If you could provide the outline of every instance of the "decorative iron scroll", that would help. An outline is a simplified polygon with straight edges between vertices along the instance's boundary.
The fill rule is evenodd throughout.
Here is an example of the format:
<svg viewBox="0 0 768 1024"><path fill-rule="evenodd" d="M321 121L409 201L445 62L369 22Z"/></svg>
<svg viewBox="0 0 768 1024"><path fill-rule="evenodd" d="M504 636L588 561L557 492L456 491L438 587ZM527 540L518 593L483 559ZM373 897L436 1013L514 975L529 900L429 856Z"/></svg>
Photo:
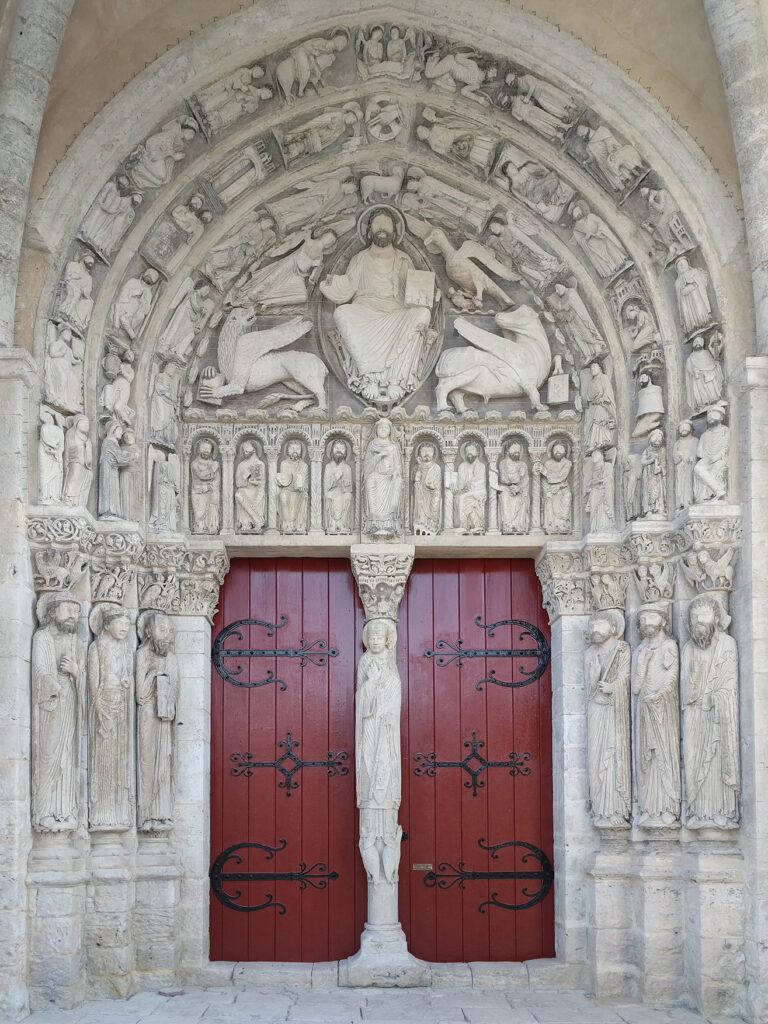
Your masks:
<svg viewBox="0 0 768 1024"><path fill-rule="evenodd" d="M286 796L290 797L292 790L297 789L300 784L292 778L300 770L307 767L325 767L328 776L349 775L349 767L345 763L349 757L348 752L343 750L337 752L328 751L326 760L302 760L294 752L300 745L299 741L293 739L289 730L285 738L278 741L278 747L284 747L283 753L273 761L254 761L251 752L230 754L230 760L235 765L230 770L231 776L251 778L254 768L273 768L284 776L283 780L278 782L278 788L284 789Z"/></svg>
<svg viewBox="0 0 768 1024"><path fill-rule="evenodd" d="M522 910L538 904L546 897L552 886L554 878L554 869L547 855L541 850L533 845L523 841L507 841L491 846L486 844L485 839L479 838L478 845L482 850L490 851L492 859L498 859L498 852L507 847L521 847L528 851L522 857L523 864L533 857L540 863L540 870L506 871L493 872L468 870L461 861L457 868L446 862L439 863L437 871L430 871L423 878L425 886L448 889L457 884L463 890L467 881L493 879L514 880L523 879L537 880L541 883L538 889L532 894L526 886L521 892L527 901L520 903L510 903L500 900L497 892L493 892L489 899L478 904L478 911L485 914L485 907L491 905L510 910Z"/></svg>
<svg viewBox="0 0 768 1024"><path fill-rule="evenodd" d="M231 670L224 663L224 658L299 658L301 667L311 664L317 666L326 666L328 657L337 657L339 652L336 648L328 648L326 640L316 640L308 642L303 639L299 639L299 646L290 648L224 648L224 642L233 635L237 640L242 641L243 637L240 626L260 626L266 629L268 638L275 635L275 630L283 627L287 622L287 616L281 615L277 624L254 619L244 619L233 622L220 631L212 645L212 659L214 667L222 678L235 685L251 688L273 683L279 684L280 690L287 690L285 681L276 676L271 669L267 671L266 678L250 682L237 678L243 671L242 664Z"/></svg>
<svg viewBox="0 0 768 1024"><path fill-rule="evenodd" d="M531 775L531 769L527 764L531 759L531 752L510 752L508 761L489 761L478 750L485 747L485 741L477 740L477 733L473 731L471 740L464 741L464 748L470 748L470 752L460 761L437 761L435 752L424 753L419 752L414 755L414 760L419 762L414 770L414 775L419 776L436 777L438 767L459 767L471 777L464 782L464 787L472 789L472 796L476 798L478 788L484 788L486 782L478 777L489 768L501 767L508 768L510 776Z"/></svg>
<svg viewBox="0 0 768 1024"><path fill-rule="evenodd" d="M548 666L551 654L549 645L543 633L534 625L525 621L512 619L499 621L491 624L484 624L479 616L475 616L475 624L486 631L489 638L493 637L496 628L508 625L521 627L520 644L524 643L526 637L530 637L536 644L536 648L509 648L505 649L483 648L464 648L461 638L454 642L446 640L437 640L434 649L425 650L425 657L434 658L436 666L442 668L454 663L459 667L463 666L464 659L499 657L534 657L538 660L535 668L527 672L523 670L521 679L516 682L498 679L492 669L486 677L476 682L476 689L481 691L484 683L491 683L510 688L516 688L531 684L541 677Z"/></svg>
<svg viewBox="0 0 768 1024"><path fill-rule="evenodd" d="M225 849L217 856L209 872L211 888L214 894L221 903L235 910L243 912L252 912L274 906L281 915L285 914L287 909L282 902L275 900L272 893L267 893L265 902L255 905L242 905L236 902L242 895L242 890L238 889L232 894L225 892L222 885L231 882L265 881L298 881L301 891L309 887L320 890L326 889L329 880L336 880L339 876L337 871L329 871L325 863L317 862L310 867L300 862L298 871L270 872L259 872L223 871L225 864L230 860L241 865L243 858L236 851L248 848L256 848L265 852L267 860L272 860L275 853L284 850L288 840L280 839L275 847L255 842L247 842L236 844Z"/></svg>

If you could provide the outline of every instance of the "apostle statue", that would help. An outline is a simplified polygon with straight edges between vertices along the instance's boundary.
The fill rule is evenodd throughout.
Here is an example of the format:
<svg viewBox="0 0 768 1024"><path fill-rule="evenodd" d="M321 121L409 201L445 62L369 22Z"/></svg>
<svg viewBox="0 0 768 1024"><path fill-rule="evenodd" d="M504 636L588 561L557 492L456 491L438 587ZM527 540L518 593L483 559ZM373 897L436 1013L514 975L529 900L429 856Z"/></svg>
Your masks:
<svg viewBox="0 0 768 1024"><path fill-rule="evenodd" d="M201 534L218 534L220 526L221 482L221 465L216 453L213 441L207 438L198 440L196 457L190 463L191 532Z"/></svg>
<svg viewBox="0 0 768 1024"><path fill-rule="evenodd" d="M148 832L163 831L171 828L173 813L173 723L176 717L179 694L179 675L176 655L173 650L173 631L170 618L163 612L151 610L140 613L137 625L140 643L136 656L137 751L138 781L137 806L138 830Z"/></svg>
<svg viewBox="0 0 768 1024"><path fill-rule="evenodd" d="M309 466L303 455L302 443L296 439L288 441L285 451L285 456L280 462L276 479L278 488L278 519L281 533L288 535L306 534L308 527L309 495Z"/></svg>
<svg viewBox="0 0 768 1024"><path fill-rule="evenodd" d="M32 826L38 832L72 831L77 827L80 756L80 724L84 710L85 657L83 645L76 633L81 609L80 603L69 592L43 594L37 605L38 628L32 640L32 717L31 740L32 772Z"/></svg>
<svg viewBox="0 0 768 1024"><path fill-rule="evenodd" d="M551 445L547 459L534 464L534 471L540 474L542 479L543 524L544 532L549 535L560 534L570 534L572 530L572 514L573 496L569 478L573 463L568 457L568 448L563 441L556 441Z"/></svg>
<svg viewBox="0 0 768 1024"><path fill-rule="evenodd" d="M363 533L377 539L387 539L395 536L400 532L402 523L403 479L401 455L399 447L392 437L392 423L386 419L379 419L376 424L374 435L368 444L363 463L363 490L364 506Z"/></svg>
<svg viewBox="0 0 768 1024"><path fill-rule="evenodd" d="M412 527L414 535L433 536L439 534L441 527L442 489L442 471L438 461L435 445L430 442L426 442L419 445L416 458L417 463L413 478L413 488Z"/></svg>
<svg viewBox="0 0 768 1024"><path fill-rule="evenodd" d="M453 490L455 497L455 520L458 524L457 531L464 534L477 535L484 533L486 522L487 491L486 466L482 459L479 445L470 441L464 448L463 458L458 467L453 484Z"/></svg>
<svg viewBox="0 0 768 1024"><path fill-rule="evenodd" d="M528 534L530 526L530 475L527 463L522 459L523 449L519 442L509 442L498 464L499 522L502 534Z"/></svg>
<svg viewBox="0 0 768 1024"><path fill-rule="evenodd" d="M638 825L650 827L670 826L679 820L681 799L679 701L678 687L679 659L677 643L670 635L669 610L666 602L643 604L637 613L641 640L632 657L632 688L634 700L634 732L635 770L638 811Z"/></svg>
<svg viewBox="0 0 768 1024"><path fill-rule="evenodd" d="M686 776L686 826L693 829L707 827L730 828L737 826L740 776L739 759L738 656L736 642L726 631L730 620L719 600L714 595L704 593L693 599L687 609L690 639L683 649L681 663L681 683L683 714L683 747Z"/></svg>
<svg viewBox="0 0 768 1024"><path fill-rule="evenodd" d="M597 827L625 827L629 822L632 802L630 756L630 646L623 639L625 625L623 613L615 608L595 612L589 621L585 635L586 644L584 672L587 707L587 748L591 813Z"/></svg>
<svg viewBox="0 0 768 1024"><path fill-rule="evenodd" d="M394 621L384 618L368 620L364 628L363 640L366 650L360 659L357 672L355 733L356 755L356 783L357 805L360 811L360 852L370 883L397 883L402 831L397 819L401 798L400 717L401 699L401 683L395 658L396 628Z"/></svg>
<svg viewBox="0 0 768 1024"><path fill-rule="evenodd" d="M124 831L132 826L135 788L133 763L134 681L134 642L131 619L127 611L119 605L103 603L94 606L88 619L95 638L88 651L89 733L88 767L89 793L89 830L94 831Z"/></svg>
<svg viewBox="0 0 768 1024"><path fill-rule="evenodd" d="M348 450L346 442L340 439L332 441L330 452L330 460L325 466L323 476L323 499L325 532L329 535L347 535L352 532L353 522L353 476L352 469L347 460Z"/></svg>
<svg viewBox="0 0 768 1024"><path fill-rule="evenodd" d="M699 439L696 452L697 460L694 470L694 498L696 503L723 500L728 496L728 459L730 443L730 430L724 422L725 416L725 405L721 403L710 408L707 413L707 428Z"/></svg>
<svg viewBox="0 0 768 1024"><path fill-rule="evenodd" d="M398 228L402 231L402 221L396 213L386 208L379 208L369 216L366 234L367 248L353 256L345 274L331 277L320 283L320 290L331 301L338 304L333 317L346 355L349 386L371 402L397 402L418 386L421 362L431 317L431 305L413 303L407 291L408 275L414 271L412 259L395 245Z"/></svg>
<svg viewBox="0 0 768 1024"><path fill-rule="evenodd" d="M234 497L235 505L236 527L239 532L258 533L263 529L266 518L266 470L264 462L259 456L255 442L251 440L244 440L240 447L240 460L235 469L235 488Z"/></svg>

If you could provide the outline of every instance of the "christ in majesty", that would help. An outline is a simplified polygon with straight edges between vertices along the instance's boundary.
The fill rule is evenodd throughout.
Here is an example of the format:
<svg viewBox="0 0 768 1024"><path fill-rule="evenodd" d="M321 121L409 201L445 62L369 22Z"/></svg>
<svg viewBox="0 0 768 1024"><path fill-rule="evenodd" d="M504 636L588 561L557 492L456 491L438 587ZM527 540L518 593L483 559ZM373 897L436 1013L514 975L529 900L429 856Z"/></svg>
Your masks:
<svg viewBox="0 0 768 1024"><path fill-rule="evenodd" d="M351 258L346 274L333 276L320 283L320 289L327 298L338 305L334 313L334 321L347 356L350 387L372 402L397 402L417 386L419 365L431 317L429 306L408 304L406 300L406 283L408 272L414 269L411 258L395 246L396 224L392 214L383 210L372 215L368 229L369 246Z"/></svg>

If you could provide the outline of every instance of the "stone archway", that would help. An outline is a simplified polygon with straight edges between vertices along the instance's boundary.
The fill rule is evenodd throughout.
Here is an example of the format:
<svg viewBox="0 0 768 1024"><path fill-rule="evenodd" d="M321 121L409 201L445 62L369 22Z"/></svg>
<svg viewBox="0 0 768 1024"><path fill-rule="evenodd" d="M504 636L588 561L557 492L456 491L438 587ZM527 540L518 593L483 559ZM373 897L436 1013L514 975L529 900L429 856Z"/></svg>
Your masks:
<svg viewBox="0 0 768 1024"><path fill-rule="evenodd" d="M609 824L590 820L582 634L587 614L666 601L665 618L683 645L687 604L695 593L716 594L725 612L738 552L737 483L728 432L737 398L725 381L737 359L733 272L719 256L729 217L706 190L693 198L690 187L706 176L686 147L648 117L634 124L599 91L585 90L569 54L559 67L528 22L527 51L507 27L475 32L450 16L443 26L394 10L349 18L340 7L308 38L276 20L260 46L244 45L227 57L225 74L211 43L207 66L143 120L99 182L86 176L56 216L71 225L59 265L42 290L36 334L43 379L36 481L40 503L28 511L38 593L74 589L84 606L103 603L171 614L195 696L184 711L201 729L180 753L174 843L155 836L90 842L82 820L77 845L68 833L36 836L30 861L33 888L85 897L83 864L107 885L112 866L125 872L114 899L136 900L135 929L155 935L154 945L102 941L110 922L77 909L68 916L87 942L116 950L113 961L92 954L86 970L74 954L62 968L74 993L117 973L126 989L140 976L200 972L207 962L200 904L208 866L198 822L205 816L205 734L207 626L230 554L346 552L358 540L407 541L421 554L536 554L553 627L557 690L558 971L601 992L674 999L684 994L684 965L694 954L717 966L717 996L701 971L689 985L701 1006L732 1006L740 982L721 940L705 925L680 937L684 905L706 918L708 904L738 886L742 868L734 819L681 831L682 788L671 821L648 821L636 804ZM375 272L365 225L375 205L390 208L403 275L384 274L390 306L368 302L365 279ZM372 516L365 489L383 419L402 500L388 492ZM55 235L52 212L78 171L74 155L52 181L35 226L41 237ZM429 438L438 495L425 529L421 451ZM639 943L618 905L668 917ZM172 909L162 936L146 912L159 888ZM40 914L32 939L33 965L45 954L51 922ZM68 849L66 882L48 871L50 856ZM329 484L336 442L348 483ZM330 526L328 507L335 501L344 530ZM192 924L177 940L174 913ZM508 498L523 491L527 515ZM374 359L359 339L376 339Z"/></svg>

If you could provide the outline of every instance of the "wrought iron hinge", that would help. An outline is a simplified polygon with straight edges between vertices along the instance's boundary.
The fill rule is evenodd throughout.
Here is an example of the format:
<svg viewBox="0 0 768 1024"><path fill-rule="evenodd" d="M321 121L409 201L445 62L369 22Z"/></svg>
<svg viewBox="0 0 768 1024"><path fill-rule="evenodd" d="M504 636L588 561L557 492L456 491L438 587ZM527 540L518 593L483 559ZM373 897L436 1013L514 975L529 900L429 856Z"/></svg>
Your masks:
<svg viewBox="0 0 768 1024"><path fill-rule="evenodd" d="M328 750L326 760L302 760L294 752L300 745L299 741L293 739L289 730L285 738L278 741L278 746L284 748L283 753L273 761L256 761L250 752L230 754L230 761L234 764L229 773L237 777L251 777L255 768L273 768L284 776L283 780L278 782L278 788L284 789L287 797L290 797L292 790L297 789L300 784L292 777L300 770L307 767L325 767L328 776L349 774L348 760L349 754L344 750L336 752Z"/></svg>
<svg viewBox="0 0 768 1024"><path fill-rule="evenodd" d="M464 748L470 748L470 752L460 761L437 761L435 752L424 753L420 752L414 755L417 766L414 770L414 775L419 776L436 777L438 767L459 767L471 777L464 782L464 787L472 789L472 796L476 798L478 788L485 788L485 781L478 777L489 768L501 767L508 768L510 776L531 775L531 767L526 763L531 761L531 753L526 751L519 754L513 751L509 753L509 759L505 761L489 761L478 750L485 747L485 742L477 739L477 734L473 731L471 740L464 741Z"/></svg>
<svg viewBox="0 0 768 1024"><path fill-rule="evenodd" d="M521 626L519 642L524 643L527 636L535 642L535 648L463 648L463 640L459 639L455 642L440 639L435 643L434 648L425 650L425 657L435 658L435 665L442 668L454 663L461 668L465 659L500 657L515 657L536 658L536 666L528 671L522 669L520 681L506 681L497 678L493 669L487 676L477 681L476 689L481 691L484 683L491 683L510 688L515 688L531 684L541 677L548 666L551 654L550 648L545 636L535 625L522 620L508 619L489 624L483 624L479 615L474 620L477 626L486 631L489 638L493 637L496 629L502 626Z"/></svg>
<svg viewBox="0 0 768 1024"><path fill-rule="evenodd" d="M288 619L284 614L276 624L254 619L244 619L233 622L220 631L212 645L212 661L215 669L222 678L235 685L251 688L273 683L279 684L281 690L287 689L285 681L275 676L271 668L264 679L249 682L237 677L243 672L243 665L239 664L236 668L230 669L224 663L224 658L299 658L301 667L311 664L317 666L326 666L328 657L337 657L339 652L337 648L329 648L326 641L321 639L312 641L300 639L297 647L277 648L224 648L224 642L231 636L242 642L243 638L241 627L258 626L266 628L268 637L274 636L276 630L286 625Z"/></svg>
<svg viewBox="0 0 768 1024"><path fill-rule="evenodd" d="M255 842L245 842L233 845L223 850L216 858L209 872L210 883L213 893L221 903L237 911L252 912L274 906L281 915L286 914L285 904L274 899L273 893L267 893L264 903L250 905L242 905L237 902L242 896L242 890L238 889L231 894L224 891L223 885L230 882L271 881L297 881L301 890L311 887L320 890L327 889L328 881L339 879L338 871L329 871L325 863L317 862L309 867L304 862L300 862L298 871L267 872L223 871L225 864L230 860L237 864L242 864L243 858L237 851L249 848L259 849L265 852L267 861L274 859L274 854L285 849L287 845L287 839L280 839L275 847Z"/></svg>

